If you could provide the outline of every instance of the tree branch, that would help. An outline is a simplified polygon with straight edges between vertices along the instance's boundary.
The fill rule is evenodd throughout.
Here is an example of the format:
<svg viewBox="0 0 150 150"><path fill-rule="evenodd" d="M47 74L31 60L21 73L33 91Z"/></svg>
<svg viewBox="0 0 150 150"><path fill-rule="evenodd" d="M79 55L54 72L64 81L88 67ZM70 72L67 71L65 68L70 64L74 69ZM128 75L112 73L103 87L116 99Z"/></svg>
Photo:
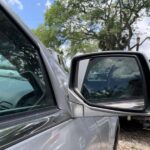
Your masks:
<svg viewBox="0 0 150 150"><path fill-rule="evenodd" d="M138 46L141 46L146 40L150 39L150 37L146 37L140 44L137 43L129 49L130 51L134 48Z"/></svg>

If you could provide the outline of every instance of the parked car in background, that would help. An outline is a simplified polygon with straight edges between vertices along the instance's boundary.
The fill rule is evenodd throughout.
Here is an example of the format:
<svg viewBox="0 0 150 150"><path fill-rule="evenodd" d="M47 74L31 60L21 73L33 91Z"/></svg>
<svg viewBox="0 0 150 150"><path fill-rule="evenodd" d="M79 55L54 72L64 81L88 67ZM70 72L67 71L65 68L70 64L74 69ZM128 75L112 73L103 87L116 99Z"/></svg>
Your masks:
<svg viewBox="0 0 150 150"><path fill-rule="evenodd" d="M45 150L49 149L54 150L93 150L104 149L109 150L116 149L119 132L119 125L118 116L130 116L142 115L140 116L150 115L150 107L148 89L150 88L149 79L149 68L147 58L143 54L134 52L109 52L89 54L75 57L72 61L71 66L70 75L64 71L60 65L59 58L55 58L55 52L50 52L30 31L14 13L9 9L4 1L0 1L0 67L0 128L0 148L10 150ZM100 69L102 65L105 68L106 78L104 73L92 73ZM128 64L128 69L125 68ZM123 82L125 84L119 84Z"/></svg>

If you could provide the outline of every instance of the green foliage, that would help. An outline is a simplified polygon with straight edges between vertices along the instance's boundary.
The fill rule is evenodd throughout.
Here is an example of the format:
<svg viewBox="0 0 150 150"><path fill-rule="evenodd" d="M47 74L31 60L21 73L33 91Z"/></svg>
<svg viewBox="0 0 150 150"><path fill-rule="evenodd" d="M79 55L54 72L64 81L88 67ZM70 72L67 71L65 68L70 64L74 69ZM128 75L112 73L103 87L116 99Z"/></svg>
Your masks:
<svg viewBox="0 0 150 150"><path fill-rule="evenodd" d="M36 30L32 30L36 36L38 36L41 41L47 46L49 46L49 36L48 31L47 31L45 26L44 25L40 25Z"/></svg>
<svg viewBox="0 0 150 150"><path fill-rule="evenodd" d="M51 30L44 25L40 25L36 30L32 30L35 35L41 40L46 47L50 47L54 48L58 53L59 51L58 45L59 46L61 45L59 40L58 40L56 36L58 32L57 32L56 28L51 28Z"/></svg>
<svg viewBox="0 0 150 150"><path fill-rule="evenodd" d="M130 42L133 36L135 36L135 30L134 26L139 18L143 16L139 14L144 11L146 15L149 15L150 1L148 0L91 0L56 0L49 10L47 10L45 14L45 24L38 27L34 32L43 42L47 46L53 47L57 50L60 50L60 48L66 41L70 41L70 45L66 52L70 55L72 55L78 52L91 52L99 50L97 49L106 50L122 50L128 47L129 51L132 47Z"/></svg>

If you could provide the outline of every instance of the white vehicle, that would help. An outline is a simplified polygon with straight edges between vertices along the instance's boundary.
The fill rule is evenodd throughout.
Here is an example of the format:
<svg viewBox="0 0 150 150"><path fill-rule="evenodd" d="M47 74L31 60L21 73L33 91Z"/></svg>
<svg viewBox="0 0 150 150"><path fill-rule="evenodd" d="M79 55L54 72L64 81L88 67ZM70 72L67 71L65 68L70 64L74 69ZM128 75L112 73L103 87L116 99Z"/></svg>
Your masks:
<svg viewBox="0 0 150 150"><path fill-rule="evenodd" d="M41 43L20 20L6 5L4 1L0 1L0 148L10 150L109 150L116 149L119 130L118 116L133 116L140 115L149 116L150 103L148 89L150 88L149 75L149 69L148 62L145 56L139 53L116 52L109 52L85 55L75 57L72 61L70 76L70 81L68 75L59 64L51 53ZM107 75L107 79L103 80L93 79L92 73L98 70L97 75L102 65Z"/></svg>

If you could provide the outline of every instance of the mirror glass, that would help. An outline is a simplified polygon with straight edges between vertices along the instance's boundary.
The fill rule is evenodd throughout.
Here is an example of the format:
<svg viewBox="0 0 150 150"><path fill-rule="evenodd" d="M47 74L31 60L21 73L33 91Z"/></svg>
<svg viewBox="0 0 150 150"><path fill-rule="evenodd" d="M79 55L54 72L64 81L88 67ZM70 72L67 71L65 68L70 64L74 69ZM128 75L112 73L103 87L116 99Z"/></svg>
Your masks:
<svg viewBox="0 0 150 150"><path fill-rule="evenodd" d="M110 57L100 56L101 57L96 57L94 58L81 60L78 64L78 73L77 84L76 82L77 89L87 102L96 106L100 106L111 107L122 109L143 110L144 108L144 82L143 78L137 59L134 57L126 57L114 56Z"/></svg>

